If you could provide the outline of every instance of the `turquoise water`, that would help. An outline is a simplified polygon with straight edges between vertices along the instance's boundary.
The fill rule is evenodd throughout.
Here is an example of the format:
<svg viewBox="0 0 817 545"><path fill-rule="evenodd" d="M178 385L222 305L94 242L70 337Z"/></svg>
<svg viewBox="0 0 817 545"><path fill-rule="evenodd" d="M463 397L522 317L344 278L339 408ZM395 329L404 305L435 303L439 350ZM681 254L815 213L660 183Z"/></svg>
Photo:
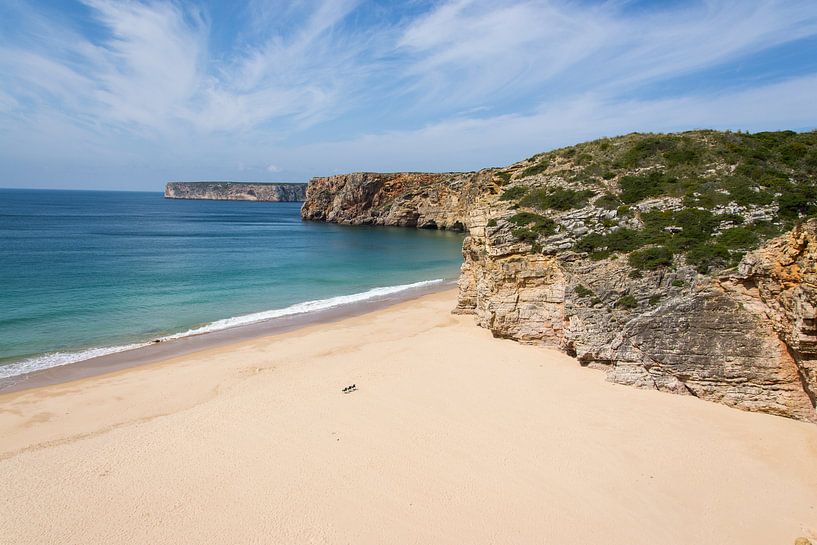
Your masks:
<svg viewBox="0 0 817 545"><path fill-rule="evenodd" d="M284 314L362 299L369 295L340 298L380 287L403 285L427 280L456 278L461 260L461 234L398 228L340 226L300 221L298 203L165 200L160 193L124 192L0 190L0 377L67 363L156 338L226 326L281 314L268 310L289 308ZM295 306L305 301L327 300L322 303Z"/></svg>

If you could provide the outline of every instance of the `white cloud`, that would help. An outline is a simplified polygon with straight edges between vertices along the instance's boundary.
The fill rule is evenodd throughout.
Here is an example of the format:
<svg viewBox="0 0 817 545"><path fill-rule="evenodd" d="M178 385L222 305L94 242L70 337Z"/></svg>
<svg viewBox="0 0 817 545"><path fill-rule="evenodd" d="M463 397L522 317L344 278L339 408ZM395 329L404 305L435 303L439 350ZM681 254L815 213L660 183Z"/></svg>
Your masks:
<svg viewBox="0 0 817 545"><path fill-rule="evenodd" d="M422 13L389 18L382 6L330 0L277 3L252 0L246 8L250 18L224 45L224 28L201 9L178 2L83 0L100 31L88 33L33 5L9 4L20 24L0 39L0 174L21 173L44 161L56 166L99 165L159 184L158 176L188 179L200 171L230 179L240 168L297 179L327 171L357 169L469 169L516 160L528 154L591 137L635 130L670 130L694 127L775 128L817 126L812 98L817 95L812 77L793 71L786 82L770 83L720 81L704 92L692 85L646 95L645 86L695 74L804 37L817 37L817 5L811 0L701 0L638 11L626 0L595 3L566 0L442 0Z"/></svg>

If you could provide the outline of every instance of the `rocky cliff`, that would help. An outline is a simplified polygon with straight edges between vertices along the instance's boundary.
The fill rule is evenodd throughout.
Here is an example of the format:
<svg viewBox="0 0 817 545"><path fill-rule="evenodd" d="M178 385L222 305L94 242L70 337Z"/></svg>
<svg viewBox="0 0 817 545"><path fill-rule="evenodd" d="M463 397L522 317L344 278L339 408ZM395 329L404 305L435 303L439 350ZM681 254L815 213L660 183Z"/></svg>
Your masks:
<svg viewBox="0 0 817 545"><path fill-rule="evenodd" d="M404 172L400 173L357 173L315 178L309 182L306 198L301 214L304 219L356 225L365 224L398 226L463 231L467 225L468 212L478 202L495 195L497 190L489 175L453 173L437 174Z"/></svg>
<svg viewBox="0 0 817 545"><path fill-rule="evenodd" d="M604 369L612 382L703 398L739 408L817 422L817 324L817 219L817 133L760 133L755 135L700 131L671 135L635 135L601 140L540 154L506 168L454 175L359 174L312 180L304 207L304 218L331 221L444 228L457 223L467 228L457 312L475 314L479 324L501 337L558 347L575 356L581 364ZM412 181L390 186L387 181L409 176Z"/></svg>
<svg viewBox="0 0 817 545"><path fill-rule="evenodd" d="M234 182L170 182L166 184L164 198L181 199L229 200L243 200L281 202L301 202L305 200L307 185L294 183L256 183Z"/></svg>

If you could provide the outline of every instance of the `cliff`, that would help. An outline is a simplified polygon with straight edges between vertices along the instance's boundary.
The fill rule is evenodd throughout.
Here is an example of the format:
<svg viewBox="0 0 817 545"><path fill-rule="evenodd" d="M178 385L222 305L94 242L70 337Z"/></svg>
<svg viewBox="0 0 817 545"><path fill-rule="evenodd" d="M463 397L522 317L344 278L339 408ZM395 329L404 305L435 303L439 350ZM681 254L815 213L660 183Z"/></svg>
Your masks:
<svg viewBox="0 0 817 545"><path fill-rule="evenodd" d="M490 176L483 176L473 173L454 173L438 174L405 173L357 173L315 178L310 181L301 214L303 219L356 225L365 224L411 227L462 231L467 227L468 213L475 205L496 192Z"/></svg>
<svg viewBox="0 0 817 545"><path fill-rule="evenodd" d="M454 220L467 228L457 312L475 314L478 323L500 337L558 347L576 357L581 364L602 369L613 382L698 397L738 408L817 422L817 324L817 219L817 133L760 133L756 135L699 131L669 135L634 135L596 141L537 155L505 168L455 175L411 175L414 182L390 189L366 183L379 175L353 175L312 180L304 207L304 218L353 223L448 227ZM460 196L451 195L455 178Z"/></svg>
<svg viewBox="0 0 817 545"><path fill-rule="evenodd" d="M256 183L234 182L170 182L166 184L164 198L180 199L229 200L243 200L281 202L301 202L305 200L307 184L287 183Z"/></svg>

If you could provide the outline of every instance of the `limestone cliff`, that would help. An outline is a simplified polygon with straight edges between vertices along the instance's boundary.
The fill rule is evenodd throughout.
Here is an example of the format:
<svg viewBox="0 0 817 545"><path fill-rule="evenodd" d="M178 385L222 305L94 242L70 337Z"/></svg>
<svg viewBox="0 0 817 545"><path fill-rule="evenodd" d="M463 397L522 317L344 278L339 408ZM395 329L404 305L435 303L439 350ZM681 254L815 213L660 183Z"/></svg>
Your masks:
<svg viewBox="0 0 817 545"><path fill-rule="evenodd" d="M170 182L166 184L164 198L181 199L270 201L275 202L301 202L305 200L306 190L306 184L290 183L257 183L235 182Z"/></svg>
<svg viewBox="0 0 817 545"><path fill-rule="evenodd" d="M694 396L739 408L817 422L815 403L817 388L817 220L808 219L817 213L817 133L761 133L754 135L698 131L674 135L634 135L597 141L538 155L505 168L455 175L392 175L358 174L312 180L304 207L304 218L330 221L443 228L458 223L467 228L457 312L475 314L478 323L497 336L558 347L575 356L581 364L604 369L612 382Z"/></svg>
<svg viewBox="0 0 817 545"><path fill-rule="evenodd" d="M301 214L304 219L356 225L365 224L400 226L461 231L466 228L468 211L480 200L495 194L496 188L489 178L472 173L453 173L437 174L405 173L357 173L315 178L309 182L306 198Z"/></svg>

